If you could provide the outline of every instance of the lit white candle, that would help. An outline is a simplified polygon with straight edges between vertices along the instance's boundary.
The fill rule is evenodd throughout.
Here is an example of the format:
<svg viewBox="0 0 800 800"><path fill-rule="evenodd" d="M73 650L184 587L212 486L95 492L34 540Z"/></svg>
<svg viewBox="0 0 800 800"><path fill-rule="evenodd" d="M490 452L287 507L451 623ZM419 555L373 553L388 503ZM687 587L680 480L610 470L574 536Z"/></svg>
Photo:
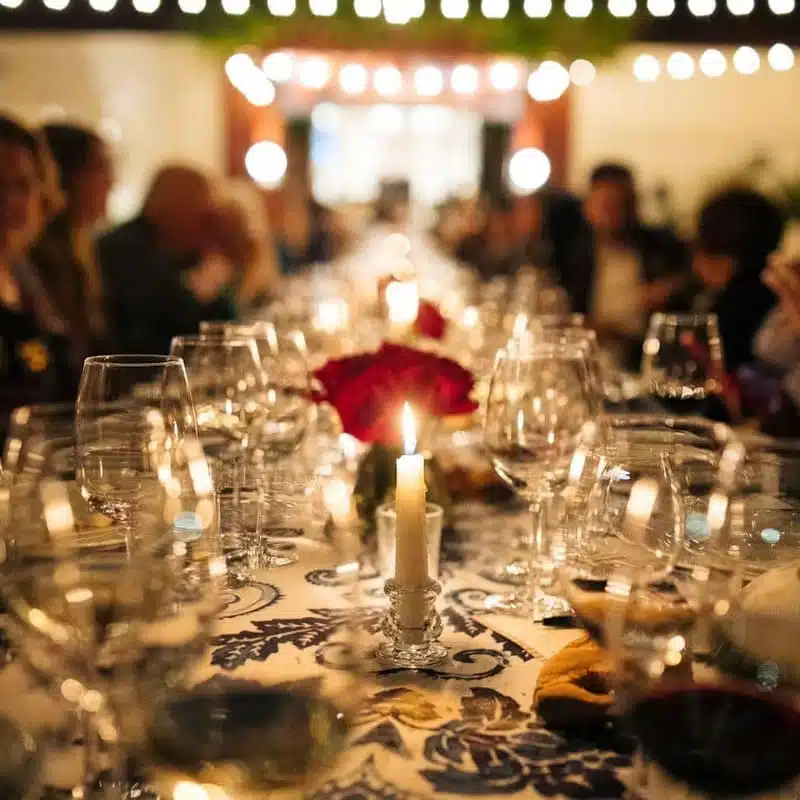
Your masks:
<svg viewBox="0 0 800 800"><path fill-rule="evenodd" d="M392 281L387 287L385 293L391 334L392 338L402 338L407 335L416 321L419 311L419 289L416 281Z"/></svg>
<svg viewBox="0 0 800 800"><path fill-rule="evenodd" d="M404 443L406 454L397 459L396 513L397 517L396 531L395 580L400 589L409 590L421 589L429 581L427 536L425 527L426 493L424 478L424 457L416 452L416 431L414 418L410 406L406 403L403 410L403 427ZM419 642L421 644L425 618L425 602L421 596L416 595L405 599L399 605L398 612L401 628L419 630Z"/></svg>

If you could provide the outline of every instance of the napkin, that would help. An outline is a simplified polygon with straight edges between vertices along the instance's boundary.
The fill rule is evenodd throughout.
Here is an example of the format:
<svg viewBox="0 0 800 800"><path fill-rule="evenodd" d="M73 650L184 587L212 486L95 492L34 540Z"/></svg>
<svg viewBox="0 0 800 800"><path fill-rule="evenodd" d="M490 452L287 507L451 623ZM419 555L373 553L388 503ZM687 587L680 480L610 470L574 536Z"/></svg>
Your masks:
<svg viewBox="0 0 800 800"><path fill-rule="evenodd" d="M584 633L549 659L540 672L534 697L534 708L542 720L549 725L566 728L596 725L605 721L612 705L611 682L613 665L607 653Z"/></svg>

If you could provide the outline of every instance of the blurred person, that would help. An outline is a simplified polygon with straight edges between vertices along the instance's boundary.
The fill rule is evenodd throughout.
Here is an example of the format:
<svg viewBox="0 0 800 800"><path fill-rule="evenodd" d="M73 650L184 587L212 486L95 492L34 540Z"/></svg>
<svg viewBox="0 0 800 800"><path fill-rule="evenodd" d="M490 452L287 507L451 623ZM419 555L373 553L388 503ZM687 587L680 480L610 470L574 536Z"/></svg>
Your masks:
<svg viewBox="0 0 800 800"><path fill-rule="evenodd" d="M234 267L230 260L220 255L216 240L219 230L212 187L207 177L195 169L180 164L161 167L150 185L140 215L108 233L99 240L98 253L107 287L108 312L118 333L118 347L122 353L164 354L169 351L171 339L176 335L196 333L202 320L234 320L237 312L228 291L234 280Z"/></svg>
<svg viewBox="0 0 800 800"><path fill-rule="evenodd" d="M775 294L762 281L762 274L767 265L770 254L777 248L781 240L784 222L781 212L775 204L763 195L750 189L733 188L719 193L705 203L698 216L697 235L692 258L693 281L670 300L669 307L678 310L708 311L717 313L727 369L733 371L752 359L754 338L767 315L776 302Z"/></svg>
<svg viewBox="0 0 800 800"><path fill-rule="evenodd" d="M622 362L630 366L639 360L641 340L649 317L686 283L688 276L688 250L669 230L647 226L639 218L635 183L631 170L623 164L606 163L598 166L591 172L589 188L583 206L585 222L576 233L570 246L559 254L558 272L575 311L588 315L599 336L614 349Z"/></svg>
<svg viewBox="0 0 800 800"><path fill-rule="evenodd" d="M94 233L98 224L106 215L108 199L113 183L113 171L111 155L105 142L94 132L76 125L55 124L45 126L40 133L52 154L57 167L64 200L63 210L49 222L31 254L31 258L62 318L66 321L73 346L73 357L79 366L86 356L110 351L112 339L105 316L103 284L95 252Z"/></svg>
<svg viewBox="0 0 800 800"><path fill-rule="evenodd" d="M458 258L475 269L483 280L487 280L495 276L513 274L522 263L514 233L514 204L508 196L503 195L492 199L488 208L483 228L465 239L457 251Z"/></svg>
<svg viewBox="0 0 800 800"><path fill-rule="evenodd" d="M382 181L379 188L378 196L375 202L374 222L388 226L401 233L407 233L410 221L411 203L411 188L408 180L401 179Z"/></svg>
<svg viewBox="0 0 800 800"><path fill-rule="evenodd" d="M43 141L11 117L0 116L0 437L5 438L9 414L15 407L31 404L73 400L78 376L70 369L69 350L66 327L30 261L31 248L51 217L58 212L62 202L50 156Z"/></svg>
<svg viewBox="0 0 800 800"><path fill-rule="evenodd" d="M442 251L452 256L456 254L460 245L466 236L466 223L463 202L457 198L449 197L436 208L436 220L430 234Z"/></svg>
<svg viewBox="0 0 800 800"><path fill-rule="evenodd" d="M285 188L282 198L282 222L278 240L278 248L281 270L284 275L295 274L314 264L330 261L333 255L333 237L329 227L329 219L325 209L310 197L306 190L290 185Z"/></svg>
<svg viewBox="0 0 800 800"><path fill-rule="evenodd" d="M264 303L277 295L280 278L275 246L262 197L252 184L232 184L227 187L226 196L218 203L216 245L220 253L230 260L233 268L233 281L231 292L239 313Z"/></svg>

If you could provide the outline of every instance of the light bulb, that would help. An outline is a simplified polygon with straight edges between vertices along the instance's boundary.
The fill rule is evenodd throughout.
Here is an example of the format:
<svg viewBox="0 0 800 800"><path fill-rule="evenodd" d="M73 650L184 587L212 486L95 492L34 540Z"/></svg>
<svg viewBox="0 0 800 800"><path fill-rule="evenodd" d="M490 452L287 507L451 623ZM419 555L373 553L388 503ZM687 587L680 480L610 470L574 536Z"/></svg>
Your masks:
<svg viewBox="0 0 800 800"><path fill-rule="evenodd" d="M754 48L747 46L741 46L735 51L733 57L733 64L735 69L742 74L748 75L756 73L760 66L760 58L757 52Z"/></svg>
<svg viewBox="0 0 800 800"><path fill-rule="evenodd" d="M659 61L655 56L648 54L640 54L633 63L633 73L637 80L641 82L654 82L659 78L661 71L661 67Z"/></svg>
<svg viewBox="0 0 800 800"><path fill-rule="evenodd" d="M377 93L383 96L394 96L400 93L402 89L402 75L399 69L390 65L385 65L376 69L373 78L373 84Z"/></svg>
<svg viewBox="0 0 800 800"><path fill-rule="evenodd" d="M570 82L569 72L559 63L552 61L544 61L530 75L527 86L528 92L533 99L539 102L546 102L558 99L568 89Z"/></svg>
<svg viewBox="0 0 800 800"><path fill-rule="evenodd" d="M441 0L441 13L444 18L449 19L462 19L467 16L469 9L469 0Z"/></svg>
<svg viewBox="0 0 800 800"><path fill-rule="evenodd" d="M420 96L427 97L432 97L441 94L444 82L441 70L433 65L427 65L418 68L414 74L414 86L416 91Z"/></svg>
<svg viewBox="0 0 800 800"><path fill-rule="evenodd" d="M775 43L769 50L767 56L770 66L777 71L788 71L794 66L795 58L793 50L785 44L779 43Z"/></svg>
<svg viewBox="0 0 800 800"><path fill-rule="evenodd" d="M573 18L585 18L589 16L592 10L593 4L592 0L565 0L564 8L567 15Z"/></svg>
<svg viewBox="0 0 800 800"><path fill-rule="evenodd" d="M569 69L569 77L573 84L579 86L587 86L596 78L596 67L590 61L583 59L578 59L573 62Z"/></svg>
<svg viewBox="0 0 800 800"><path fill-rule="evenodd" d="M667 72L674 80L685 80L691 78L694 73L694 62L692 58L688 53L681 51L676 51L669 56L666 65Z"/></svg>
<svg viewBox="0 0 800 800"><path fill-rule="evenodd" d="M477 68L468 64L459 64L453 68L451 75L451 85L452 89L455 93L464 95L473 94L477 91L479 84L479 72Z"/></svg>
<svg viewBox="0 0 800 800"><path fill-rule="evenodd" d="M285 151L277 143L269 141L261 141L252 145L248 150L245 156L245 169L250 177L263 188L271 189L279 185L286 171L287 165L287 157Z"/></svg>
<svg viewBox="0 0 800 800"><path fill-rule="evenodd" d="M711 48L704 51L700 57L698 63L700 71L708 77L714 78L722 76L726 72L727 66L727 61L725 56L719 49Z"/></svg>
<svg viewBox="0 0 800 800"><path fill-rule="evenodd" d="M545 18L552 12L552 0L525 0L523 7L524 13L531 18Z"/></svg>
<svg viewBox="0 0 800 800"><path fill-rule="evenodd" d="M491 67L489 73L489 79L492 86L495 90L503 92L511 91L517 87L520 79L519 70L515 64L507 61L497 61Z"/></svg>
<svg viewBox="0 0 800 800"><path fill-rule="evenodd" d="M343 92L352 95L360 94L364 92L368 83L368 74L366 69L362 64L352 63L342 67L339 73L339 85Z"/></svg>
<svg viewBox="0 0 800 800"><path fill-rule="evenodd" d="M537 148L524 148L513 154L509 161L508 168L508 176L512 189L519 194L526 194L537 191L546 183L550 175L551 169L550 161L546 154Z"/></svg>

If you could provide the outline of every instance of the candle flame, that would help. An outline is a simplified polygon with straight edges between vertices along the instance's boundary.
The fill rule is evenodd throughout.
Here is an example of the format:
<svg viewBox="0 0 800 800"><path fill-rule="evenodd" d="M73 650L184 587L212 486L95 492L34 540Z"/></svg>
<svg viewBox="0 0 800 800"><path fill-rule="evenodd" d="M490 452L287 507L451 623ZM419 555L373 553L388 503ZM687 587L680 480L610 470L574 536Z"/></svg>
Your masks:
<svg viewBox="0 0 800 800"><path fill-rule="evenodd" d="M403 407L402 423L404 446L405 454L410 455L416 451L417 443L417 438L415 420L411 407L407 401Z"/></svg>

